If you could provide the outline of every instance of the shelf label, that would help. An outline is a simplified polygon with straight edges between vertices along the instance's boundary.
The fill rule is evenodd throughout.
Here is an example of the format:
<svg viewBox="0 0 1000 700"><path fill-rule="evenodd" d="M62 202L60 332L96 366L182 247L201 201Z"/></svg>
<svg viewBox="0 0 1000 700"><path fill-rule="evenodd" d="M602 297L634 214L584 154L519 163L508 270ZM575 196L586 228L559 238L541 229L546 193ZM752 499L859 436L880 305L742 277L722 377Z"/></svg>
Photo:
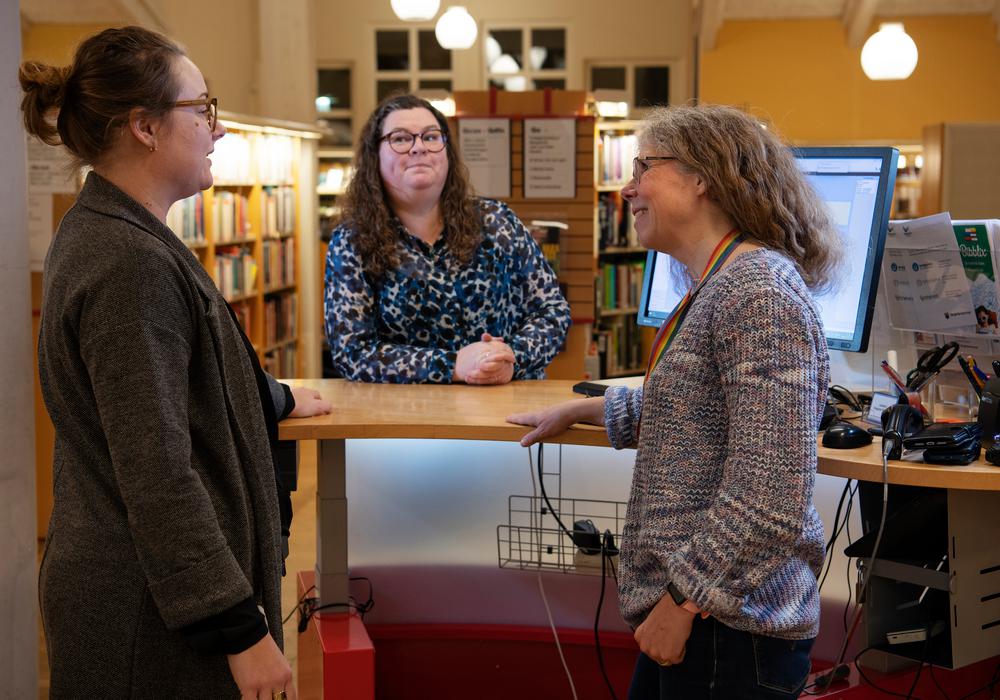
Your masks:
<svg viewBox="0 0 1000 700"><path fill-rule="evenodd" d="M524 198L561 198L574 199L576 195L576 119L524 119Z"/></svg>

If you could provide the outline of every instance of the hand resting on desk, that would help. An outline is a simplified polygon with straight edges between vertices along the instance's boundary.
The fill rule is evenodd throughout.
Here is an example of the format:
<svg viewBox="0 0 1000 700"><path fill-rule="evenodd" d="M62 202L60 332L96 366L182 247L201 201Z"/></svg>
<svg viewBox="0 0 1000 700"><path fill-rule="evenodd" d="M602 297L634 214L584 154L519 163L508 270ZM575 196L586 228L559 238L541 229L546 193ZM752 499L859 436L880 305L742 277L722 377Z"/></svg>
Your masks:
<svg viewBox="0 0 1000 700"><path fill-rule="evenodd" d="M562 433L575 423L585 423L604 426L604 397L592 397L572 400L554 405L539 411L513 414L506 418L507 422L522 425L535 426L536 429L528 433L521 439L520 444L526 447L548 438Z"/></svg>
<svg viewBox="0 0 1000 700"><path fill-rule="evenodd" d="M323 414L329 414L332 410L332 404L322 398L320 393L312 389L301 387L293 387L291 390L295 402L295 406L289 414L289 417L296 418L308 417Z"/></svg>

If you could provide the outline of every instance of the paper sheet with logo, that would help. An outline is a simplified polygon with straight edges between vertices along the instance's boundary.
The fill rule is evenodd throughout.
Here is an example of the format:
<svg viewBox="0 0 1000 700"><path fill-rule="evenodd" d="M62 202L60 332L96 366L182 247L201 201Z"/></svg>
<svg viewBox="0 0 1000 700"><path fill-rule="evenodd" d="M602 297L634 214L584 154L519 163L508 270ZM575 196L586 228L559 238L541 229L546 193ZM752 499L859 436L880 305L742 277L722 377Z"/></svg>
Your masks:
<svg viewBox="0 0 1000 700"><path fill-rule="evenodd" d="M891 323L898 329L951 332L956 333L973 332L976 323L969 282L966 276L961 251L948 212L906 221L890 221L883 260L883 274Z"/></svg>

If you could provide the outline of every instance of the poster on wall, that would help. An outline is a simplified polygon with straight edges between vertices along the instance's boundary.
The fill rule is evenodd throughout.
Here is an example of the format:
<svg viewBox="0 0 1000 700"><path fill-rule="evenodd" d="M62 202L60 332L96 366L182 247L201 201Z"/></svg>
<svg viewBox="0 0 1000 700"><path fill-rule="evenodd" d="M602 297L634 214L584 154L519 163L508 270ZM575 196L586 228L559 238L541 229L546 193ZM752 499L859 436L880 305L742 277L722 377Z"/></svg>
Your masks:
<svg viewBox="0 0 1000 700"><path fill-rule="evenodd" d="M27 233L29 244L29 268L33 271L41 271L56 223L53 216L54 200L57 195L68 195L75 194L77 188L70 160L63 149L49 146L28 135L27 140L28 188L28 205Z"/></svg>
<svg viewBox="0 0 1000 700"><path fill-rule="evenodd" d="M510 159L511 139L510 121L506 119L462 118L459 122L459 135L462 157L469 171L470 179L477 195L498 198L509 198L511 193Z"/></svg>
<svg viewBox="0 0 1000 700"><path fill-rule="evenodd" d="M525 119L523 145L524 179L524 198L557 198L574 199L576 194L576 119Z"/></svg>

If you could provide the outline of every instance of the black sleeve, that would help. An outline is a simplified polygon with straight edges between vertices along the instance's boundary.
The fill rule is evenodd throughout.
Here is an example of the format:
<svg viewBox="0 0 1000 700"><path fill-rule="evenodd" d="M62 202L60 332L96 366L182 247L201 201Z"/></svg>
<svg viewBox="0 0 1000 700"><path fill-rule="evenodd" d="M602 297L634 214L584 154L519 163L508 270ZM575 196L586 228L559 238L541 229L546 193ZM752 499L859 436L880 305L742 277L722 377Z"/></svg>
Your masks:
<svg viewBox="0 0 1000 700"><path fill-rule="evenodd" d="M246 650L262 639L268 632L266 621L256 604L252 596L223 612L181 628L181 633L191 648L202 654L236 654Z"/></svg>

